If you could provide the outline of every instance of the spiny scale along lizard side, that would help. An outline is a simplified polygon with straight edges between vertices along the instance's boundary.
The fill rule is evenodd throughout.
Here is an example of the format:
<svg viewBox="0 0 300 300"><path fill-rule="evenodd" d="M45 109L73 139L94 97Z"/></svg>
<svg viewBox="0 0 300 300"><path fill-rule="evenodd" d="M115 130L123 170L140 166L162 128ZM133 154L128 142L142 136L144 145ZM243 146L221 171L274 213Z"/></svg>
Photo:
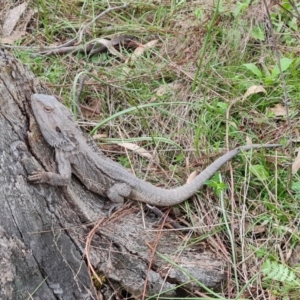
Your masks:
<svg viewBox="0 0 300 300"><path fill-rule="evenodd" d="M70 183L71 177L71 173L74 173L89 190L108 198L113 202L118 204L122 204L126 198L158 206L171 206L182 202L190 197L223 165L240 152L258 148L269 148L280 147L280 144L255 144L242 146L230 151L219 158L210 165L203 171L191 182L182 186L172 189L166 189L157 187L136 177L130 173L122 166L101 154L94 151L88 144L87 139L77 125L70 110L58 101L54 96L41 94L33 94L31 97L31 104L33 112L42 134L49 145L55 148L55 156L59 174L51 172L47 172L39 170L32 173L28 178L32 183L45 183L56 186L66 186Z"/></svg>

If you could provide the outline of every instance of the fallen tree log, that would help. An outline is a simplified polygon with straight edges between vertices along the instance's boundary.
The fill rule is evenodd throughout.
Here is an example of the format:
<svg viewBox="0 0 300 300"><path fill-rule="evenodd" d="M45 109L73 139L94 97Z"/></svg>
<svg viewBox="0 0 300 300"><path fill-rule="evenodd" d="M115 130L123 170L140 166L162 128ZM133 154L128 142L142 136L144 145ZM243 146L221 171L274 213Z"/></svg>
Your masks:
<svg viewBox="0 0 300 300"><path fill-rule="evenodd" d="M160 295L176 297L190 294L201 288L201 284L213 289L219 288L224 276L225 262L217 258L208 251L201 251L185 245L181 234L175 231L154 231L158 226L157 219L150 216L137 213L138 209L125 208L111 218L107 218L106 200L90 192L74 177L68 190L41 184L35 185L28 183L27 177L34 170L43 168L49 171L55 171L54 152L43 139L33 116L30 105L30 98L33 93L52 94L49 90L38 81L26 67L3 51L0 51L0 124L1 128L0 135L0 256L0 299L23 299L31 297L35 299L100 299L100 294L105 298L115 295L140 299L144 294L158 299ZM88 261L86 255L86 237L97 222L99 222L89 248ZM96 271L96 275L91 276L88 266L89 261ZM95 284L94 277L100 277L102 284Z"/></svg>

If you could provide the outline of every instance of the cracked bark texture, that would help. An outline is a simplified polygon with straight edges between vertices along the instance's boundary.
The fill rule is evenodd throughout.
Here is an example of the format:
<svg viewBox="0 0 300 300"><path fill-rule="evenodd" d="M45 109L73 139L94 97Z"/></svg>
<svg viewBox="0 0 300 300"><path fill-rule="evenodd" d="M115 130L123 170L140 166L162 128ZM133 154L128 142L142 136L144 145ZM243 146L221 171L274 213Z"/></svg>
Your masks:
<svg viewBox="0 0 300 300"><path fill-rule="evenodd" d="M93 240L90 254L92 263L96 270L105 277L105 284L97 291L93 288L84 254L85 239L92 226L88 223L107 217L106 200L87 191L79 181L73 177L71 187L67 190L40 184L32 185L27 182L27 176L34 170L41 168L51 171L56 171L53 151L42 138L31 111L29 99L32 93L52 94L49 90L39 82L25 66L5 52L0 50L0 229L0 299L27 299L31 294L33 299L100 299L100 293L104 299L129 296L139 300L142 295L145 282L147 282L146 294L179 297L190 294L201 288L190 279L196 279L211 288L218 289L224 277L225 262L209 252L190 247L183 247L183 236L173 231L161 233L157 250L161 255L155 255L149 271L148 266L151 259L151 246L157 239L158 233L150 230L158 227L157 219L150 216L145 217L133 210L129 210L115 222L107 222L105 226L99 228ZM165 258L175 263L181 268L173 267Z"/></svg>

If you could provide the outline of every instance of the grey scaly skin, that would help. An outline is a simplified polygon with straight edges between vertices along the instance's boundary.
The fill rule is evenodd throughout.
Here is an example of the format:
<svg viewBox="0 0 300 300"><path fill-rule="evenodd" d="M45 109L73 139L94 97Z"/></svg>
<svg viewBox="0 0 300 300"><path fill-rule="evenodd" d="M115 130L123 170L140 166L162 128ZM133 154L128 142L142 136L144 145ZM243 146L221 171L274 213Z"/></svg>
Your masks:
<svg viewBox="0 0 300 300"><path fill-rule="evenodd" d="M157 187L134 176L117 163L96 152L88 145L87 140L77 126L73 118L72 113L53 96L40 94L33 94L31 98L31 104L34 115L40 128L41 132L48 144L55 148L55 155L59 174L50 172L40 171L33 172L28 178L32 183L45 183L56 186L66 186L70 183L71 177L71 173L74 173L89 190L108 198L113 202L118 204L122 204L126 198L158 206L171 206L182 202L192 196L196 191L200 189L207 180L227 162L241 151L246 151L251 149L280 147L280 144L257 144L242 146L228 152L216 160L196 177L192 182L173 189L165 189Z"/></svg>

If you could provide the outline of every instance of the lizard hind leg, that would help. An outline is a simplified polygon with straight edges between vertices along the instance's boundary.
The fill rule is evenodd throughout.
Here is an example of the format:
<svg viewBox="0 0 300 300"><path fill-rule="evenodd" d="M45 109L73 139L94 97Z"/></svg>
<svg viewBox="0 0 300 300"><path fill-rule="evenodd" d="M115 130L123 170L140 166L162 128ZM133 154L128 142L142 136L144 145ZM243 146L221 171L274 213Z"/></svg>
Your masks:
<svg viewBox="0 0 300 300"><path fill-rule="evenodd" d="M112 202L117 203L121 205L124 203L124 198L128 197L130 195L131 191L131 187L128 185L124 183L116 183L118 184L114 184L109 190L108 189L107 196Z"/></svg>
<svg viewBox="0 0 300 300"><path fill-rule="evenodd" d="M124 198L129 196L131 191L131 187L128 185L124 183L117 183L119 184L115 184L108 190L107 195L107 197L115 204L109 209L108 216L110 217L113 211L123 205L124 201Z"/></svg>

